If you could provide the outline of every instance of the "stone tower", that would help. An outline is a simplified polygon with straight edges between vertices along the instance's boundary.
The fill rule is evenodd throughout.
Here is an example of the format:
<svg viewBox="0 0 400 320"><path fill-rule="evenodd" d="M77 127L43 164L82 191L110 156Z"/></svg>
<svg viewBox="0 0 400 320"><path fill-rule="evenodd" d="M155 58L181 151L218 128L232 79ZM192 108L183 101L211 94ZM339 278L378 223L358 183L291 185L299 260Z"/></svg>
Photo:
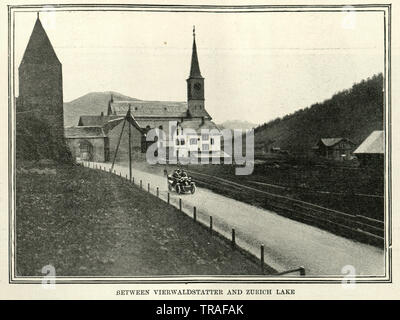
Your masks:
<svg viewBox="0 0 400 320"><path fill-rule="evenodd" d="M41 23L38 15L37 19L23 56L19 69L19 96L16 101L16 155L17 159L36 160L47 159L51 159L61 163L71 163L73 160L64 140L63 103L62 66Z"/></svg>
<svg viewBox="0 0 400 320"><path fill-rule="evenodd" d="M191 64L190 73L189 78L185 81L187 81L187 93L188 109L191 115L201 114L204 109L204 79L201 74L199 64L197 53L196 41L195 36L195 28L193 28L193 42Z"/></svg>
<svg viewBox="0 0 400 320"><path fill-rule="evenodd" d="M38 15L37 19L19 67L19 96L17 100L17 113L29 113L48 123L53 136L62 138L64 133L63 114L63 96L62 73L62 66L41 23Z"/></svg>

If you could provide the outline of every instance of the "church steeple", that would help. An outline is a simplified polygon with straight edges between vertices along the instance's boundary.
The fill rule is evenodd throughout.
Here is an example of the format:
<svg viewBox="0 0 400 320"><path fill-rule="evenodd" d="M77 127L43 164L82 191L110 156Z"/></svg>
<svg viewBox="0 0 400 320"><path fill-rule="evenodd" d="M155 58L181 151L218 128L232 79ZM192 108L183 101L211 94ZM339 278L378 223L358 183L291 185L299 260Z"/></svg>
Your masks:
<svg viewBox="0 0 400 320"><path fill-rule="evenodd" d="M190 78L202 78L200 70L198 58L197 53L197 49L195 35L195 26L193 26L193 37L192 56L191 61Z"/></svg>
<svg viewBox="0 0 400 320"><path fill-rule="evenodd" d="M193 41L191 62L190 73L189 78L185 81L187 81L187 92L188 108L189 114L193 117L201 116L204 112L204 79L201 74L199 64L197 52L196 40L195 36L195 27L193 27Z"/></svg>

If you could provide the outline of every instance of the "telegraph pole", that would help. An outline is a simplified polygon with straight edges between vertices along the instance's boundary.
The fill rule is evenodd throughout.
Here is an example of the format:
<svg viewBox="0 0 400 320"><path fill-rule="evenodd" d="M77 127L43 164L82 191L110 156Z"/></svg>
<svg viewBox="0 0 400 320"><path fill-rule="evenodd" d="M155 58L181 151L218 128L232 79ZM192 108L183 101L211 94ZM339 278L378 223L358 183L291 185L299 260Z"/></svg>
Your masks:
<svg viewBox="0 0 400 320"><path fill-rule="evenodd" d="M129 153L129 181L133 180L132 179L132 161L131 144L131 125L130 121L131 117L131 109L129 104L129 108L126 117L127 122L128 120L128 135Z"/></svg>

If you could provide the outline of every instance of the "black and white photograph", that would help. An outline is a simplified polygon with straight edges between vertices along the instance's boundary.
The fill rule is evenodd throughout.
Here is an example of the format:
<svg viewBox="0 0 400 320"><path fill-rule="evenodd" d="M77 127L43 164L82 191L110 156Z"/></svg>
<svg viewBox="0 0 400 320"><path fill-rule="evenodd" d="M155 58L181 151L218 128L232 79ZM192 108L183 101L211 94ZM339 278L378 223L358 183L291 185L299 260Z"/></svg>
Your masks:
<svg viewBox="0 0 400 320"><path fill-rule="evenodd" d="M351 287L364 284L392 283L392 188L392 164L391 5L384 2L379 4L303 4L299 1L291 5L269 4L249 5L217 4L67 4L7 3L8 68L8 128L8 186L7 239L9 284L30 284L57 288L71 284L151 284L153 295L169 295L167 285L187 284L182 294L200 298L204 295L246 294L246 283L265 290L252 292L261 300L272 294L291 295L296 285L313 283ZM191 285L206 284L217 291L201 292ZM222 288L223 284L241 284L239 292ZM285 284L286 290L267 290L277 284Z"/></svg>

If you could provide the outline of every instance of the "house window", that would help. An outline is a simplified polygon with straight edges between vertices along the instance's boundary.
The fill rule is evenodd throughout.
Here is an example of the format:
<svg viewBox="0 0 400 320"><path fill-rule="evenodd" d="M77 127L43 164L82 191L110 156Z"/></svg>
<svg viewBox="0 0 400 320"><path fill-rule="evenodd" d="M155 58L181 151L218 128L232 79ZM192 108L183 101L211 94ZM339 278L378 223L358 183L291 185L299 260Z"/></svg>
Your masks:
<svg viewBox="0 0 400 320"><path fill-rule="evenodd" d="M213 145L214 145L214 138L211 138L210 140L210 144Z"/></svg>
<svg viewBox="0 0 400 320"><path fill-rule="evenodd" d="M209 144L202 144L202 151L209 151Z"/></svg>
<svg viewBox="0 0 400 320"><path fill-rule="evenodd" d="M202 134L202 140L204 141L208 141L209 139L209 134Z"/></svg>
<svg viewBox="0 0 400 320"><path fill-rule="evenodd" d="M197 139L195 138L191 138L190 141L190 145L196 145L197 143Z"/></svg>
<svg viewBox="0 0 400 320"><path fill-rule="evenodd" d="M185 139L181 139L180 142L181 145L185 145Z"/></svg>
<svg viewBox="0 0 400 320"><path fill-rule="evenodd" d="M179 145L179 139L176 139L176 145Z"/></svg>
<svg viewBox="0 0 400 320"><path fill-rule="evenodd" d="M159 127L160 130L163 130L163 126L161 124Z"/></svg>

